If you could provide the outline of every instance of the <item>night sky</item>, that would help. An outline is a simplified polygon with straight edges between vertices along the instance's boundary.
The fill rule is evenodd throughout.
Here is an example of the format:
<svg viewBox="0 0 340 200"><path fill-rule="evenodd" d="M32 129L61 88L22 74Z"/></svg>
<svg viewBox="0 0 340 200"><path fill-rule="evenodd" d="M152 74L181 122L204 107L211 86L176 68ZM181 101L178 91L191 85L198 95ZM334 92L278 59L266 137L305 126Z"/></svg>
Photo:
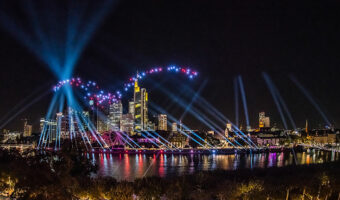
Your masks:
<svg viewBox="0 0 340 200"><path fill-rule="evenodd" d="M233 121L235 114L233 80L238 75L242 76L246 92L251 125L256 127L258 119L258 112L265 111L278 126L282 126L280 118L272 98L261 74L266 71L272 78L289 108L297 125L304 126L306 118L314 128L324 124L322 117L291 81L288 75L294 75L313 95L331 122L339 127L340 121L339 93L340 39L339 13L340 1L255 1L251 0L231 1L182 0L178 1L142 0L124 0L116 3L102 21L85 47L76 65L74 74L89 79L96 80L105 89L116 89L135 72L157 66L167 66L173 64L180 66L189 66L199 71L199 77L195 80L190 81L174 76L160 76L146 82L144 86L150 89L150 99L165 108L177 118L184 111L170 102L175 102L159 90L152 81L159 83L164 87L183 96L185 84L197 90L202 82L207 81L206 85L200 95ZM27 96L35 92L42 93L50 88L58 80L47 68L45 63L35 55L12 34L7 31L6 25L2 24L0 31L0 98L0 125L5 121L4 116ZM11 122L5 128L21 130L21 119L26 118L38 129L39 118L44 116L51 98L50 94L30 107ZM24 15L20 9L20 2L15 4L3 0L0 11L15 17L20 23L25 23ZM183 121L193 128L207 128L188 114ZM240 108L241 124L245 125L242 106ZM52 9L53 4L46 4L38 9Z"/></svg>

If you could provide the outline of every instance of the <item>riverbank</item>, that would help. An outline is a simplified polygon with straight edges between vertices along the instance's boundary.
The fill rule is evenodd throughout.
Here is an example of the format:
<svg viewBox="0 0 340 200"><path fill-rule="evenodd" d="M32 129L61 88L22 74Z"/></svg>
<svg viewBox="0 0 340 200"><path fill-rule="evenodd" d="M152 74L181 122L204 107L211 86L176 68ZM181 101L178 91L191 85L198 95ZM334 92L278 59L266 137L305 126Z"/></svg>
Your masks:
<svg viewBox="0 0 340 200"><path fill-rule="evenodd" d="M184 155L187 154L219 154L223 155L240 154L245 154L268 153L274 153L289 152L293 151L300 152L306 151L309 149L320 149L315 147L309 147L297 146L293 147L277 146L272 146L270 147L249 148L243 147L245 148L194 148L172 149L151 149L141 148L137 149L113 148L98 148L84 149L83 152L86 153L114 154L172 154L176 155L180 154ZM53 148L45 148L43 149L37 149L37 151L51 151L49 152L59 151L60 149L57 150Z"/></svg>
<svg viewBox="0 0 340 200"><path fill-rule="evenodd" d="M117 184L133 190L135 194L143 199L167 199L171 200L180 199L199 199L197 200L210 199L226 200L229 199L340 199L340 177L339 173L340 166L340 162L334 162L334 163L293 166L279 168L259 169L246 169L231 171L221 171L223 170L199 172L194 174L168 179L162 179L155 177L140 179L130 182L121 182Z"/></svg>
<svg viewBox="0 0 340 200"><path fill-rule="evenodd" d="M302 199L303 196L316 199L338 199L340 190L340 161L328 163L281 167L275 167L263 169L256 168L250 169L239 169L232 171L221 170L207 171L201 171L186 175L163 178L159 177L148 177L131 181L119 181L110 177L100 177L94 178L89 175L99 170L92 164L92 160L81 155L83 153L65 149L57 154L49 153L29 156L30 151L24 156L18 152L0 150L0 195L12 197L18 199L42 199L46 200L89 199L101 200L106 199L122 200L137 199L161 199L165 200L190 199L206 200L215 199L221 200L228 199L285 199L288 194L289 199Z"/></svg>

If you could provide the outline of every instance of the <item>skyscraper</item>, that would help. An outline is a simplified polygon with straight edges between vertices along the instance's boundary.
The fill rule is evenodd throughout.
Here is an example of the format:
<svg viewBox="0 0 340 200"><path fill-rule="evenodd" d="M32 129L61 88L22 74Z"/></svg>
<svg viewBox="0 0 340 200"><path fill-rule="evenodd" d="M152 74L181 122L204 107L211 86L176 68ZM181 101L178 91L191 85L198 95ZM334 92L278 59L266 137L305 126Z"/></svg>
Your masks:
<svg viewBox="0 0 340 200"><path fill-rule="evenodd" d="M56 141L58 136L58 139L61 138L62 124L63 114L62 112L58 112L57 114L56 112L56 132L55 137L56 135Z"/></svg>
<svg viewBox="0 0 340 200"><path fill-rule="evenodd" d="M23 137L28 137L32 135L32 125L28 125L27 123L27 119L25 119L24 122L24 128Z"/></svg>
<svg viewBox="0 0 340 200"><path fill-rule="evenodd" d="M269 128L270 126L270 118L269 117L265 117L264 120L264 127Z"/></svg>
<svg viewBox="0 0 340 200"><path fill-rule="evenodd" d="M121 101L119 100L120 101L115 101L110 105L109 112L109 129L115 131L119 131L120 129L120 121L122 117L123 109L123 107Z"/></svg>
<svg viewBox="0 0 340 200"><path fill-rule="evenodd" d="M175 122L173 122L172 125L172 132L177 132L178 131L177 127L177 123Z"/></svg>
<svg viewBox="0 0 340 200"><path fill-rule="evenodd" d="M135 119L134 128L135 130L139 130L139 131L148 129L147 128L148 122L148 104L147 106L148 100L148 94L145 88L140 88L138 85L138 81L136 78L134 86L134 121Z"/></svg>
<svg viewBox="0 0 340 200"><path fill-rule="evenodd" d="M158 130L167 131L167 115L165 114L159 114L158 117Z"/></svg>
<svg viewBox="0 0 340 200"><path fill-rule="evenodd" d="M259 115L259 128L263 128L264 127L269 128L270 126L270 118L265 116L265 112L260 112Z"/></svg>
<svg viewBox="0 0 340 200"><path fill-rule="evenodd" d="M90 119L89 112L87 111L83 111L82 114L84 120L83 125L84 130L87 131L89 130L89 125L90 127L89 122L90 124Z"/></svg>
<svg viewBox="0 0 340 200"><path fill-rule="evenodd" d="M141 89L141 93L142 97L141 95L142 102L141 106L142 110L142 117L141 115L143 127L142 130L147 130L148 124L149 124L148 121L149 121L148 118L148 94L145 88L143 88Z"/></svg>
<svg viewBox="0 0 340 200"><path fill-rule="evenodd" d="M135 106L134 101L129 101L129 108L128 113L132 114L132 116L134 116L135 110Z"/></svg>
<svg viewBox="0 0 340 200"><path fill-rule="evenodd" d="M46 122L45 118L41 118L40 121L40 127L39 132L41 133L43 130L44 126Z"/></svg>
<svg viewBox="0 0 340 200"><path fill-rule="evenodd" d="M229 131L232 131L228 129L230 128L228 127L230 123L228 123L226 124L225 135L224 133L225 137L227 137L228 139L229 135Z"/></svg>
<svg viewBox="0 0 340 200"><path fill-rule="evenodd" d="M259 115L259 128L263 128L264 126L264 124L265 112L260 112Z"/></svg>

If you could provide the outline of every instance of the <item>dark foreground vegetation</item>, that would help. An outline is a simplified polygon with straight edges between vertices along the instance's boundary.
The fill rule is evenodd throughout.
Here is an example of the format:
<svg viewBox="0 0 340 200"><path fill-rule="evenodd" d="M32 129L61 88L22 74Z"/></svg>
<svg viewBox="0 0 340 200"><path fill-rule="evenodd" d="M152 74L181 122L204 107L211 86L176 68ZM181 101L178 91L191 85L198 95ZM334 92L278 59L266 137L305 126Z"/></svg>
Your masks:
<svg viewBox="0 0 340 200"><path fill-rule="evenodd" d="M196 174L166 179L155 177L140 179L133 182L118 182L111 178L94 178L91 174L95 173L97 169L87 158L80 153L67 148L57 153L48 153L26 152L22 154L16 151L9 151L0 149L0 199L39 199L43 200L88 199L115 199L119 200L136 199L171 199L175 200L186 199L196 199L200 200L219 199L315 199L340 200L340 162L306 166L294 166L279 168L226 171L200 172Z"/></svg>

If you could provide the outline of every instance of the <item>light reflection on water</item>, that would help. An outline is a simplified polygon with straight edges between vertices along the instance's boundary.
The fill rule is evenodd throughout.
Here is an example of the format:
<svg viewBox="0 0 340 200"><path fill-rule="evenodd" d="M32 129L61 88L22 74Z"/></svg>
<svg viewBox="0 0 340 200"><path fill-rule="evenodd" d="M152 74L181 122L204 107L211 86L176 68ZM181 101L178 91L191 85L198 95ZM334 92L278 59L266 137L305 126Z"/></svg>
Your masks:
<svg viewBox="0 0 340 200"><path fill-rule="evenodd" d="M183 155L161 154L153 154L149 155L143 154L98 154L86 155L92 157L99 167L98 174L100 176L109 176L119 180L126 180L131 181L137 178L141 178L145 176L153 176L168 177L195 173L193 172L204 170L204 171L220 169L225 170L232 170L246 168L256 168L279 167L286 166L294 164L293 153L285 153L280 153L243 154L225 155L212 154L208 155L192 154ZM302 152L296 153L297 164L309 164L335 161L340 159L340 153L317 151L313 151L310 153Z"/></svg>

